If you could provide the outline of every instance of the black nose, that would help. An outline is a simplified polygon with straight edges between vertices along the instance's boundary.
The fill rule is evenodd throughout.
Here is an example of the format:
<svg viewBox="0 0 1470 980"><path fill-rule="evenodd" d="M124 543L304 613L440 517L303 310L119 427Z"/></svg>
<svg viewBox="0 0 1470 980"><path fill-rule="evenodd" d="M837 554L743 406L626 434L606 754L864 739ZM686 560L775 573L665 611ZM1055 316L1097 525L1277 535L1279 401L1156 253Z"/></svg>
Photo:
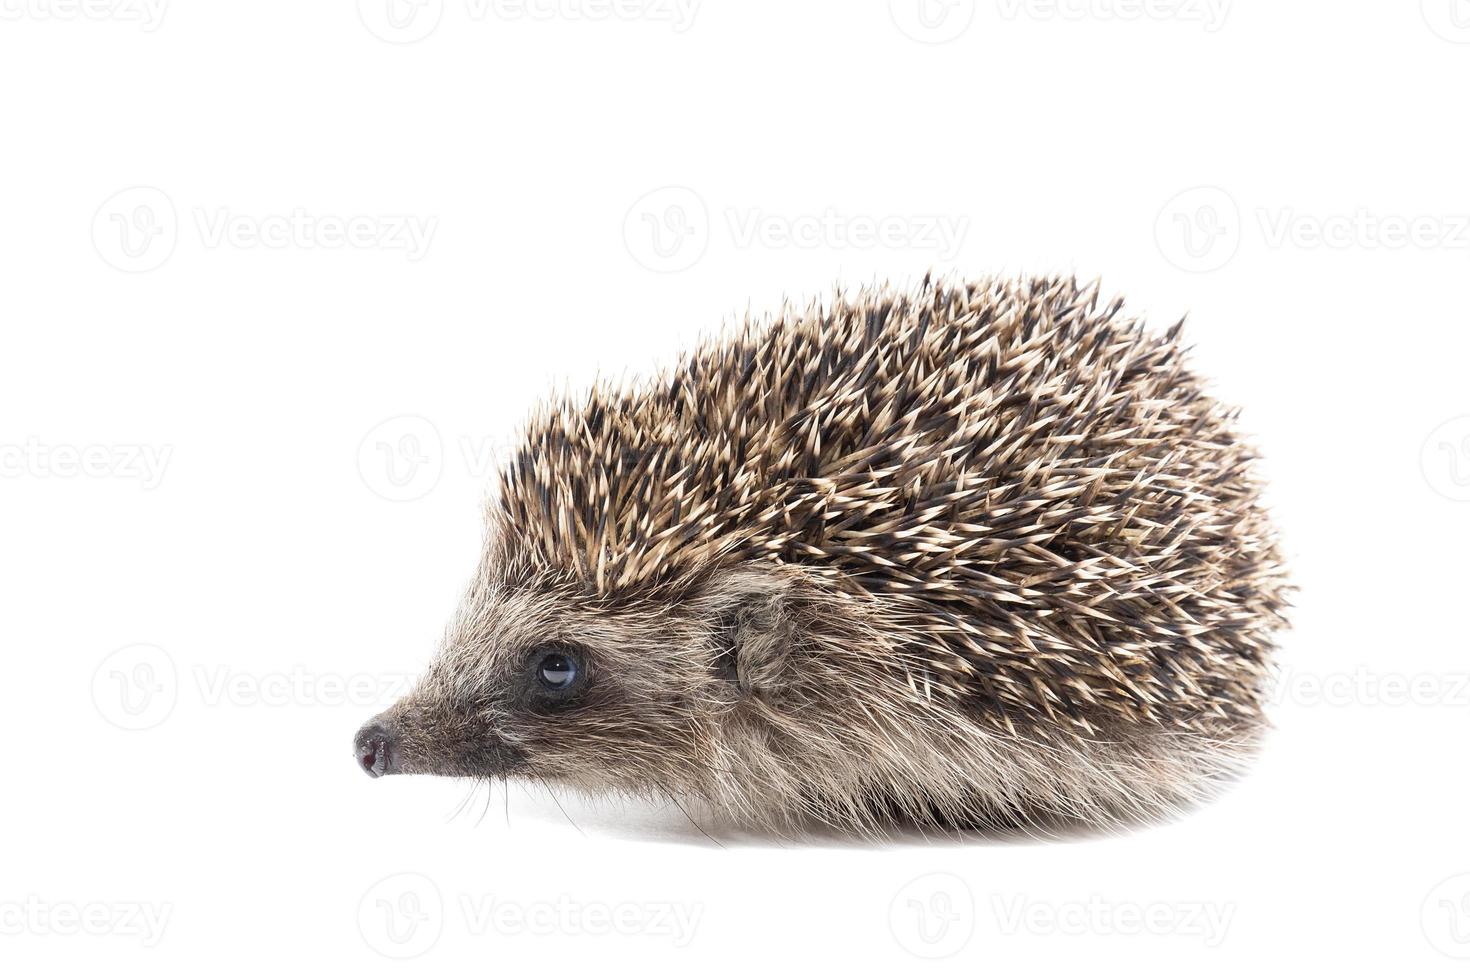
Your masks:
<svg viewBox="0 0 1470 980"><path fill-rule="evenodd" d="M354 739L356 757L359 764L368 775L375 778L397 772L395 741L391 730L380 721L371 721L359 730Z"/></svg>

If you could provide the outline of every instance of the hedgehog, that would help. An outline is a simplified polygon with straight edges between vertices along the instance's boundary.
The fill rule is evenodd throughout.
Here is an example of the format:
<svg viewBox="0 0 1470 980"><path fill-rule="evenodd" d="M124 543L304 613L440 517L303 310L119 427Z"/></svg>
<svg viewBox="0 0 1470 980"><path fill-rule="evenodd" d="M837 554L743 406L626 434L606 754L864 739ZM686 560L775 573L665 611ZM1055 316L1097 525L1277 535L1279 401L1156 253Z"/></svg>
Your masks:
<svg viewBox="0 0 1470 980"><path fill-rule="evenodd" d="M534 413L490 496L482 560L436 655L411 692L356 733L356 760L372 776L407 772L540 783L589 795L687 801L735 826L775 832L814 827L865 835L907 826L950 828L1120 827L1172 815L1212 796L1251 759L1268 724L1262 711L1287 592L1275 531L1261 503L1255 452L1236 435L1238 413L1210 397L1179 341L1183 321L1157 334L1092 285L1061 277L948 281L931 275L907 290L876 285L745 322L651 378L553 398Z"/></svg>

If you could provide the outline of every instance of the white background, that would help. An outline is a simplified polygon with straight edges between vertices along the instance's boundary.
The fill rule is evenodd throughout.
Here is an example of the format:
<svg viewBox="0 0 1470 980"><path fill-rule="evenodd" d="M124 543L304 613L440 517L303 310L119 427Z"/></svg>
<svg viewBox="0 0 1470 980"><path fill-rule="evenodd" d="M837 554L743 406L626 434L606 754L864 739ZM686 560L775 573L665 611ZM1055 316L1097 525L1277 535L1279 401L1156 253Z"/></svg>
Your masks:
<svg viewBox="0 0 1470 980"><path fill-rule="evenodd" d="M1470 3L1342 2L1043 0L816 2L424 3L354 3L0 0L0 329L0 573L5 802L0 814L0 968L7 976L406 975L855 975L1229 977L1267 969L1463 977L1470 946L1464 554L1470 537L1470 401L1464 285L1470 266L1464 101L1470 66ZM1219 802L1177 823L1120 837L1045 844L779 845L726 834L712 846L676 814L552 802L518 788L489 800L448 779L366 780L349 755L350 736L429 656L477 557L480 502L504 445L535 400L556 386L647 371L735 314L878 279L910 284L929 269L964 274L1064 271L1101 279L1161 328L1187 312L1197 360L1266 455L1273 502L1300 589L1274 713L1279 731L1254 773Z"/></svg>

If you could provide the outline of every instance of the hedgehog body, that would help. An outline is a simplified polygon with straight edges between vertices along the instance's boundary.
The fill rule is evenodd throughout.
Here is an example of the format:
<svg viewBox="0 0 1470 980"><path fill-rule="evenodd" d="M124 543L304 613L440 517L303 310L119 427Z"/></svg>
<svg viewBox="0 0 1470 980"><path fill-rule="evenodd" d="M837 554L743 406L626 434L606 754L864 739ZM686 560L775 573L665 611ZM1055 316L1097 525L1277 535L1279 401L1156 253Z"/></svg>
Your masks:
<svg viewBox="0 0 1470 980"><path fill-rule="evenodd" d="M1275 539L1232 414L1207 395L1179 345L1179 327L1154 335L1091 287L1056 279L925 282L909 292L878 288L756 322L698 349L673 371L635 387L606 386L544 406L534 417L490 504L484 559L438 656L414 692L358 733L358 757L369 770L535 778L593 792L693 798L740 823L771 829L820 823L863 832L896 822L966 826L1124 822L1159 815L1204 797L1248 758L1264 724L1261 706L1284 589Z"/></svg>

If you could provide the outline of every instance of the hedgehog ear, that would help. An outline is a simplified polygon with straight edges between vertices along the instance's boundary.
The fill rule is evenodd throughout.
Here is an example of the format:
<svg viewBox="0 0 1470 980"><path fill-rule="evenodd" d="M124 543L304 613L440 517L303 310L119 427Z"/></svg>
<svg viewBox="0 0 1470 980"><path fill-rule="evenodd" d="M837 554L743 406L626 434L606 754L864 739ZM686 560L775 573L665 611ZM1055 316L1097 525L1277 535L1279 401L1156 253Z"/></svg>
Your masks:
<svg viewBox="0 0 1470 980"><path fill-rule="evenodd" d="M715 642L716 653L715 668L721 676L736 683L743 694L773 690L782 683L795 632L791 603L783 582L759 573L741 572L725 575L713 587L719 611Z"/></svg>

